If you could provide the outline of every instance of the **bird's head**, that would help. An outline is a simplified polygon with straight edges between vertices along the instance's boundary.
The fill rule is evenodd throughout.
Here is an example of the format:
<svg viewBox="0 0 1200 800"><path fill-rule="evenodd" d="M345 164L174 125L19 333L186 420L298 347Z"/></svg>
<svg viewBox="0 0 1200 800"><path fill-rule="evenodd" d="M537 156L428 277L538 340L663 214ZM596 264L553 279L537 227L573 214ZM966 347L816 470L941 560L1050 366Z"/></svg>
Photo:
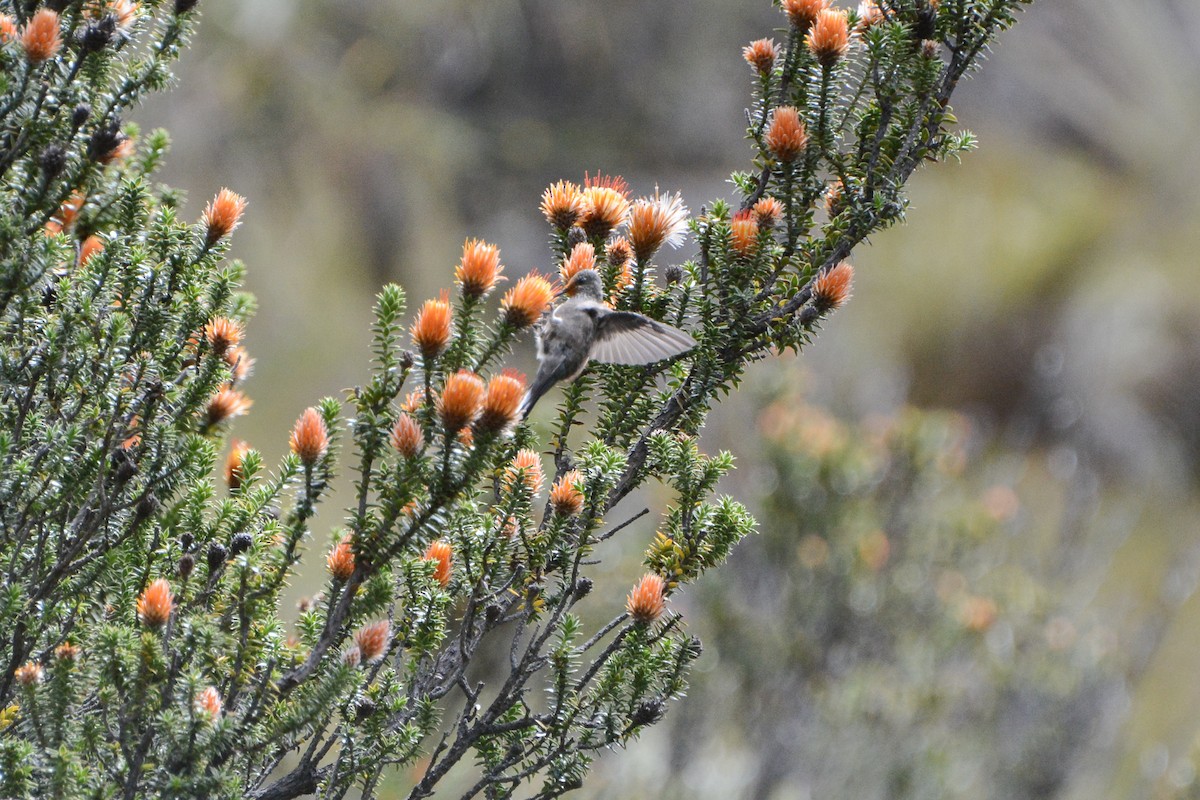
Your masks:
<svg viewBox="0 0 1200 800"><path fill-rule="evenodd" d="M604 293L602 282L599 273L592 269L584 269L572 276L563 289L563 293L570 297L582 296L588 299L603 301Z"/></svg>

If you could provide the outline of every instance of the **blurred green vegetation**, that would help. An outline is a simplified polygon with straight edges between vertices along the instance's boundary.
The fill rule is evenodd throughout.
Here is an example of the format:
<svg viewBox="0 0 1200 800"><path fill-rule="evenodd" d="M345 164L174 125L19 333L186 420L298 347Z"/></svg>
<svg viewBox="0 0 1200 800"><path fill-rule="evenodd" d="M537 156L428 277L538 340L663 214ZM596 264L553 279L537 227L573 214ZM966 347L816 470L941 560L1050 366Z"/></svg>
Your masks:
<svg viewBox="0 0 1200 800"><path fill-rule="evenodd" d="M963 165L926 170L912 182L910 220L856 253L857 295L801 358L809 401L845 421L915 405L954 409L969 421L982 483L947 486L960 512L990 480L1013 488L1019 513L975 544L998 594L1020 593L1007 568L1032 569L1084 640L1096 619L1108 633L1105 659L1046 666L1017 659L992 684L977 675L957 689L977 691L964 713L861 721L820 743L812 739L836 720L799 716L770 723L741 700L815 681L814 650L776 601L834 601L811 572L774 569L787 586L764 600L756 569L775 553L797 558L798 527L829 540L830 552L852 560L855 530L785 502L778 441L758 451L747 423L781 365L763 365L712 419L705 448L731 447L741 460L728 489L759 506L763 531L696 595L682 598L693 628L713 646L693 696L638 749L602 762L589 796L618 798L670 783L694 797L756 797L765 775L780 775L781 797L838 796L832 772L803 772L803 764L838 762L818 749L841 741L875 772L906 760L918 776L916 731L931 731L971 769L959 796L1022 796L967 791L991 786L1023 729L999 712L1014 708L1005 687L1034 687L1079 711L1045 723L1061 735L1040 754L1057 781L1037 797L1171 797L1195 782L1200 617L1195 612L1200 511L1200 283L1194 279L1200 144L1192 134L1200 107L1200 8L1188 0L1040 2L1002 42L979 78L961 87L954 111L983 141ZM179 87L139 112L144 129L165 124L176 142L163 180L190 190L193 217L219 186L229 185L252 200L234 252L247 261L260 310L247 339L258 366L248 388L257 404L235 432L273 459L285 451L290 422L318 396L337 393L366 376L370 298L384 280L400 280L416 299L447 285L464 237L477 235L500 245L510 277L551 266L536 201L548 181L598 170L625 175L637 191L680 188L692 209L726 193L725 176L748 162L742 131L750 75L738 51L781 21L767 3L504 0L488 3L421 0L204 0L202 32L181 66ZM907 636L926 631L932 651L954 614L901 617ZM630 577L654 529L648 520L620 535ZM889 686L904 662L882 657L858 682ZM985 632L970 653L989 675L997 669ZM959 701L935 668L918 684ZM728 667L729 648L753 655L748 673ZM926 520L943 508L912 499L914 513ZM696 752L679 754L690 719ZM801 465L815 442L799 442Z"/></svg>

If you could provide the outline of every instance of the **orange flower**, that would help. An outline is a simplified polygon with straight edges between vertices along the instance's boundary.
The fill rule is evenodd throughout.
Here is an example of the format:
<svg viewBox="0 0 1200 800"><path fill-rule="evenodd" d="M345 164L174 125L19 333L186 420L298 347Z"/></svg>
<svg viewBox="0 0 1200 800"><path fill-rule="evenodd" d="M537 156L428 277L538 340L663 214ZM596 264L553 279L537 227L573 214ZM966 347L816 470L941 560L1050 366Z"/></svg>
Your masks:
<svg viewBox="0 0 1200 800"><path fill-rule="evenodd" d="M29 62L36 64L44 62L56 56L62 46L59 15L51 9L42 7L27 23L21 35L22 46Z"/></svg>
<svg viewBox="0 0 1200 800"><path fill-rule="evenodd" d="M535 495L540 491L544 478L540 454L530 449L520 449L506 469L503 478L503 484L511 491L521 482L531 494Z"/></svg>
<svg viewBox="0 0 1200 800"><path fill-rule="evenodd" d="M665 244L677 249L682 244L686 234L688 212L680 194L660 194L656 189L655 196L638 199L630 208L628 236L639 264L646 264L654 253Z"/></svg>
<svg viewBox="0 0 1200 800"><path fill-rule="evenodd" d="M390 439L391 445L402 455L407 458L415 458L421 450L424 444L423 434L419 425L408 413L402 412L399 416L393 428Z"/></svg>
<svg viewBox="0 0 1200 800"><path fill-rule="evenodd" d="M226 351L224 359L229 367L232 383L241 383L251 372L255 361L242 346L235 346Z"/></svg>
<svg viewBox="0 0 1200 800"><path fill-rule="evenodd" d="M493 289L503 269L500 264L498 247L476 239L469 239L464 243L462 259L456 269L455 275L464 295L470 297L482 297Z"/></svg>
<svg viewBox="0 0 1200 800"><path fill-rule="evenodd" d="M239 344L243 335L243 327L239 322L225 317L216 317L205 325L204 334L216 354L223 356L232 348Z"/></svg>
<svg viewBox="0 0 1200 800"><path fill-rule="evenodd" d="M633 248L627 238L623 237L617 237L607 244L605 250L605 257L608 263L614 267L621 267L627 265L634 255Z"/></svg>
<svg viewBox="0 0 1200 800"><path fill-rule="evenodd" d="M807 146L808 138L805 125L801 119L798 109L792 106L780 106L775 109L765 137L765 141L769 150L780 162L790 162L796 160Z"/></svg>
<svg viewBox="0 0 1200 800"><path fill-rule="evenodd" d="M252 405L252 401L240 391L226 387L222 389L209 399L205 412L206 423L207 427L215 426L235 417L244 415Z"/></svg>
<svg viewBox="0 0 1200 800"><path fill-rule="evenodd" d="M384 656L390 641L390 623L387 619L363 627L355 635L355 641L364 662L369 663L376 661Z"/></svg>
<svg viewBox="0 0 1200 800"><path fill-rule="evenodd" d="M860 30L864 30L884 20L884 15L882 10L875 0L864 0L859 5L857 15L860 21Z"/></svg>
<svg viewBox="0 0 1200 800"><path fill-rule="evenodd" d="M769 74L774 65L778 52L776 43L769 39L759 39L743 48L742 53L745 60L761 75Z"/></svg>
<svg viewBox="0 0 1200 800"><path fill-rule="evenodd" d="M829 0L783 0L783 8L793 26L804 33L815 22L820 12L829 7Z"/></svg>
<svg viewBox="0 0 1200 800"><path fill-rule="evenodd" d="M825 197L825 208L830 218L837 216L845 208L844 199L844 187L841 179L835 179L827 185L824 193Z"/></svg>
<svg viewBox="0 0 1200 800"><path fill-rule="evenodd" d="M561 264L559 274L561 283L565 286L576 273L587 269L595 269L595 248L590 244L583 241L574 246L570 254Z"/></svg>
<svg viewBox="0 0 1200 800"><path fill-rule="evenodd" d="M849 44L848 22L846 12L840 9L825 9L819 13L815 22L805 39L807 47L824 67L831 67L846 54Z"/></svg>
<svg viewBox="0 0 1200 800"><path fill-rule="evenodd" d="M78 262L80 266L85 266L93 256L104 250L105 246L104 239L94 234L87 237L80 246Z"/></svg>
<svg viewBox="0 0 1200 800"><path fill-rule="evenodd" d="M501 302L505 322L518 328L525 328L538 321L553 299L554 291L549 281L536 273L530 273L519 280L504 296Z"/></svg>
<svg viewBox="0 0 1200 800"><path fill-rule="evenodd" d="M55 648L54 653L56 658L65 661L74 661L78 659L81 651L79 647L69 642L65 642Z"/></svg>
<svg viewBox="0 0 1200 800"><path fill-rule="evenodd" d="M433 577L444 587L448 586L451 580L453 565L453 549L451 544L443 540L436 540L431 542L423 557L425 561L437 561Z"/></svg>
<svg viewBox="0 0 1200 800"><path fill-rule="evenodd" d="M170 617L173 607L173 597L169 582L165 579L159 578L149 584L138 599L136 605L137 614L144 625L156 628L166 624Z"/></svg>
<svg viewBox="0 0 1200 800"><path fill-rule="evenodd" d="M443 290L437 300L430 299L423 304L411 329L413 340L426 360L433 359L443 351L450 340L452 315L448 292Z"/></svg>
<svg viewBox="0 0 1200 800"><path fill-rule="evenodd" d="M577 470L572 470L565 473L554 483L549 496L550 502L554 512L562 516L573 516L581 510L585 499L583 493L575 486L582 481L582 474Z"/></svg>
<svg viewBox="0 0 1200 800"><path fill-rule="evenodd" d="M993 625L998 616L998 608L996 602L989 598L974 595L966 597L959 610L959 617L963 626L969 630L977 633L986 631Z"/></svg>
<svg viewBox="0 0 1200 800"><path fill-rule="evenodd" d="M781 202L775 198L771 197L765 197L756 202L752 209L756 220L761 227L770 228L777 224L784 214L784 208Z"/></svg>
<svg viewBox="0 0 1200 800"><path fill-rule="evenodd" d="M814 305L821 313L838 308L850 299L854 271L852 265L844 260L831 269L821 273L813 282L812 296Z"/></svg>
<svg viewBox="0 0 1200 800"><path fill-rule="evenodd" d="M303 463L310 466L316 463L328 450L329 440L328 430L321 414L315 407L309 407L302 414L295 424L290 439L290 447L293 453L299 456Z"/></svg>
<svg viewBox="0 0 1200 800"><path fill-rule="evenodd" d="M227 485L231 490L236 490L241 487L244 476L243 468L245 456L252 449L244 440L234 439L231 443L231 447L224 466L224 478Z"/></svg>
<svg viewBox="0 0 1200 800"><path fill-rule="evenodd" d="M70 228L77 218L85 203L87 197L83 192L77 191L70 196L60 207L53 217L46 224L45 229L46 235L53 235Z"/></svg>
<svg viewBox="0 0 1200 800"><path fill-rule="evenodd" d="M505 371L499 375L495 375L489 380L481 414L476 424L480 430L494 432L503 429L514 421L525 393L525 376L511 369Z"/></svg>
<svg viewBox="0 0 1200 800"><path fill-rule="evenodd" d="M759 226L751 210L747 209L737 213L731 223L731 245L738 254L744 256L751 256L758 248L758 238Z"/></svg>
<svg viewBox="0 0 1200 800"><path fill-rule="evenodd" d="M567 181L558 181L546 189L542 196L542 201L540 207L547 221L561 230L566 230L576 223L584 212L586 206L582 190L577 184Z"/></svg>
<svg viewBox="0 0 1200 800"><path fill-rule="evenodd" d="M625 222L629 209L627 186L621 178L598 177L595 181L589 179L583 193L583 211L579 220L579 224L590 238L604 238L614 229Z"/></svg>
<svg viewBox="0 0 1200 800"><path fill-rule="evenodd" d="M219 693L215 688L210 686L206 688L195 697L194 707L197 713L201 713L206 715L211 719L215 720L220 716L222 709L222 702Z"/></svg>
<svg viewBox="0 0 1200 800"><path fill-rule="evenodd" d="M7 43L16 39L19 35L17 26L12 16L8 15L0 15L0 42Z"/></svg>
<svg viewBox="0 0 1200 800"><path fill-rule="evenodd" d="M478 376L468 370L461 370L447 378L438 402L438 410L447 431L454 434L468 425L479 415L485 392L484 383Z"/></svg>
<svg viewBox="0 0 1200 800"><path fill-rule="evenodd" d="M351 539L347 538L338 543L327 556L327 567L332 576L339 581L345 581L353 574L355 567L355 559L352 549Z"/></svg>
<svg viewBox="0 0 1200 800"><path fill-rule="evenodd" d="M43 667L38 663L30 661L17 668L14 673L14 678L21 686L31 686L41 681L44 673Z"/></svg>
<svg viewBox="0 0 1200 800"><path fill-rule="evenodd" d="M651 573L645 575L628 595L626 607L629 614L635 621L646 624L651 623L658 619L665 611L664 591L666 587L665 580L656 574Z"/></svg>
<svg viewBox="0 0 1200 800"><path fill-rule="evenodd" d="M203 213L202 220L206 228L206 243L210 246L222 238L228 235L240 225L241 218L247 206L247 200L243 197L226 188L222 188L213 200L208 203Z"/></svg>

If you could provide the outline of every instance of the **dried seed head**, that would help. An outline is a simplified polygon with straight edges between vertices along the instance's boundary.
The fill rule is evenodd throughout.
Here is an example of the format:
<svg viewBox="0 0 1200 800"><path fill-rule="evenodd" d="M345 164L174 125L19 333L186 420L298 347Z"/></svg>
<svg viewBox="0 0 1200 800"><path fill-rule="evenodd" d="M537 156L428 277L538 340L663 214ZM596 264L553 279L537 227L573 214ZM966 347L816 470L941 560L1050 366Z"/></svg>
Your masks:
<svg viewBox="0 0 1200 800"><path fill-rule="evenodd" d="M245 441L238 439L232 439L230 450L226 459L223 472L226 485L232 490L240 489L244 477L243 468L245 456L252 449Z"/></svg>
<svg viewBox="0 0 1200 800"><path fill-rule="evenodd" d="M295 424L290 439L290 449L298 456L304 464L310 466L316 463L328 451L329 439L328 430L321 414L315 407L309 407L302 414Z"/></svg>
<svg viewBox="0 0 1200 800"><path fill-rule="evenodd" d="M771 72L778 54L777 44L773 40L763 38L752 42L743 48L742 53L745 60L761 75L766 75Z"/></svg>
<svg viewBox="0 0 1200 800"><path fill-rule="evenodd" d="M355 567L355 560L351 540L347 538L335 545L327 556L327 566L330 573L336 580L345 581L353 574Z"/></svg>
<svg viewBox="0 0 1200 800"><path fill-rule="evenodd" d="M215 197L206 207L203 213L202 221L206 229L206 243L210 246L228 235L240 225L241 219L247 206L247 200L243 197L226 188L222 188Z"/></svg>
<svg viewBox="0 0 1200 800"><path fill-rule="evenodd" d="M530 273L519 280L504 296L501 303L504 320L509 324L517 328L526 328L538 321L553 299L554 291L549 281L536 273Z"/></svg>
<svg viewBox="0 0 1200 800"><path fill-rule="evenodd" d="M392 430L390 441L393 448L406 458L415 458L421 450L424 444L423 434L419 425L408 413L402 412L399 416Z"/></svg>
<svg viewBox="0 0 1200 800"><path fill-rule="evenodd" d="M822 313L840 308L850 298L854 271L852 265L847 262L843 261L831 269L820 274L813 283L812 298L814 306Z"/></svg>
<svg viewBox="0 0 1200 800"><path fill-rule="evenodd" d="M686 235L688 212L680 194L661 194L656 190L654 196L638 199L629 210L628 236L639 264L645 265L657 250L665 244L675 248L681 246Z"/></svg>
<svg viewBox="0 0 1200 800"><path fill-rule="evenodd" d="M523 483L530 494L535 495L540 492L544 478L541 461L541 457L536 451L529 449L520 449L506 469L503 478L503 483L511 492L519 483Z"/></svg>
<svg viewBox="0 0 1200 800"><path fill-rule="evenodd" d="M480 413L485 393L484 383L478 376L468 370L461 370L447 378L438 402L438 411L446 430L454 434L471 423Z"/></svg>
<svg viewBox="0 0 1200 800"><path fill-rule="evenodd" d="M629 614L635 621L646 624L651 623L658 619L665 611L664 591L666 587L665 580L656 574L651 573L645 575L635 586L628 596L626 607Z"/></svg>
<svg viewBox="0 0 1200 800"><path fill-rule="evenodd" d="M595 248L589 243L583 242L575 245L566 259L562 263L559 270L559 276L561 284L566 285L574 275L583 270L595 269Z"/></svg>
<svg viewBox="0 0 1200 800"><path fill-rule="evenodd" d="M553 485L549 497L551 506L556 514L563 516L573 516L581 511L585 497L576 485L582 482L582 474L577 470L572 470L563 474Z"/></svg>
<svg viewBox="0 0 1200 800"><path fill-rule="evenodd" d="M767 228L772 228L779 222L784 213L784 208L782 203L778 199L771 197L765 197L756 202L753 208L754 216L760 227Z"/></svg>
<svg viewBox="0 0 1200 800"><path fill-rule="evenodd" d="M735 252L742 256L751 256L757 251L759 226L750 209L736 213L731 223L731 245Z"/></svg>
<svg viewBox="0 0 1200 800"><path fill-rule="evenodd" d="M194 703L194 707L197 713L205 715L214 720L220 716L222 709L222 702L219 693L215 688L210 686L206 688L196 696Z"/></svg>
<svg viewBox="0 0 1200 800"><path fill-rule="evenodd" d="M249 550L253 543L253 536L248 532L239 532L232 537L230 541L230 551L231 555L238 555Z"/></svg>
<svg viewBox="0 0 1200 800"><path fill-rule="evenodd" d="M437 562L434 573L434 578L444 587L448 586L451 580L453 565L453 549L451 544L444 540L436 540L431 542L423 556L424 560Z"/></svg>
<svg viewBox="0 0 1200 800"><path fill-rule="evenodd" d="M21 686L31 686L37 684L42 680L44 673L43 667L38 663L30 661L15 669L14 678Z"/></svg>
<svg viewBox="0 0 1200 800"><path fill-rule="evenodd" d="M156 628L166 624L170 617L173 607L173 597L169 583L166 579L160 578L153 581L147 586L138 599L136 605L137 614L142 623L149 627Z"/></svg>
<svg viewBox="0 0 1200 800"><path fill-rule="evenodd" d="M187 13L196 7L199 0L175 0L174 5L174 11L177 16Z"/></svg>
<svg viewBox="0 0 1200 800"><path fill-rule="evenodd" d="M464 295L470 297L482 297L493 289L503 269L499 262L500 254L497 246L475 239L468 239L464 244L462 258L454 273Z"/></svg>
<svg viewBox="0 0 1200 800"><path fill-rule="evenodd" d="M425 359L430 360L441 354L449 342L451 335L452 314L448 292L443 290L438 299L426 300L419 312L411 330L413 340Z"/></svg>
<svg viewBox="0 0 1200 800"><path fill-rule="evenodd" d="M806 32L815 22L819 13L829 7L829 0L783 0L783 9L787 15L792 25L802 33Z"/></svg>
<svg viewBox="0 0 1200 800"><path fill-rule="evenodd" d="M546 189L542 196L541 210L547 221L561 230L570 229L579 219L585 210L585 201L582 190L577 184L567 181L558 181Z"/></svg>
<svg viewBox="0 0 1200 800"><path fill-rule="evenodd" d="M839 9L825 9L820 12L805 40L807 47L824 67L831 67L846 54L849 44L849 32L846 11Z"/></svg>
<svg viewBox="0 0 1200 800"><path fill-rule="evenodd" d="M195 563L195 557L189 553L184 553L177 562L177 572L180 578L185 581L189 578L194 569Z"/></svg>
<svg viewBox="0 0 1200 800"><path fill-rule="evenodd" d="M792 106L779 106L774 111L765 138L767 147L777 160L787 163L795 160L802 154L808 143L808 137L805 125L800 117L799 110Z"/></svg>
<svg viewBox="0 0 1200 800"><path fill-rule="evenodd" d="M87 237L80 245L79 258L79 266L85 266L91 258L105 249L105 244L102 238L94 234Z"/></svg>
<svg viewBox="0 0 1200 800"><path fill-rule="evenodd" d="M68 155L66 148L59 144L53 143L44 148L38 157L38 165L48 180L52 179L58 176L66 166ZM0 27L3 23L4 17L0 17Z"/></svg>
<svg viewBox="0 0 1200 800"><path fill-rule="evenodd" d="M355 635L355 642L361 654L362 660L366 663L377 661L385 655L390 641L390 623L387 619L363 627Z"/></svg>
<svg viewBox="0 0 1200 800"><path fill-rule="evenodd" d="M209 545L206 554L206 562L210 573L215 572L223 565L228 554L226 547L220 543L214 542Z"/></svg>
<svg viewBox="0 0 1200 800"><path fill-rule="evenodd" d="M488 383L481 414L475 425L481 431L498 432L514 422L525 393L525 376L510 368L498 375L492 376Z"/></svg>
<svg viewBox="0 0 1200 800"><path fill-rule="evenodd" d="M238 390L226 387L217 392L208 402L205 412L205 419L208 427L218 425L235 417L244 415L252 405L252 401Z"/></svg>
<svg viewBox="0 0 1200 800"><path fill-rule="evenodd" d="M241 341L243 334L242 324L226 317L216 317L205 325L204 330L205 337L217 355L223 356L232 348L237 346Z"/></svg>
<svg viewBox="0 0 1200 800"><path fill-rule="evenodd" d="M27 60L35 65L56 57L62 46L59 15L53 10L43 7L37 11L27 23L21 34L21 41Z"/></svg>

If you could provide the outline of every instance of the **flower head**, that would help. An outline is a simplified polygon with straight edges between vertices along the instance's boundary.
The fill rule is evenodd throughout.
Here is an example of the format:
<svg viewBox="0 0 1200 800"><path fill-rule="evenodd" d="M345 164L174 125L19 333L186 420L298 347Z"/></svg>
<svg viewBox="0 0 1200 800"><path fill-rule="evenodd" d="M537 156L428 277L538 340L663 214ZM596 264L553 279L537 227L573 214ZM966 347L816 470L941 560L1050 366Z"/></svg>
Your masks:
<svg viewBox="0 0 1200 800"><path fill-rule="evenodd" d="M244 440L234 439L231 443L231 447L224 466L224 478L227 486L232 490L236 490L241 487L244 476L244 461L246 454L252 449Z"/></svg>
<svg viewBox="0 0 1200 800"><path fill-rule="evenodd" d="M390 641L390 623L387 619L362 627L355 635L355 642L361 654L362 660L367 663L376 661L384 656Z"/></svg>
<svg viewBox="0 0 1200 800"><path fill-rule="evenodd" d="M301 415L295 424L290 439L290 448L301 460L305 465L313 465L328 451L329 437L327 426L320 412L314 407L309 407Z"/></svg>
<svg viewBox="0 0 1200 800"><path fill-rule="evenodd" d="M216 688L209 686L199 693L196 697L194 703L194 707L197 713L203 714L214 720L220 716L222 709L222 702L219 694Z"/></svg>
<svg viewBox="0 0 1200 800"><path fill-rule="evenodd" d="M805 125L800 117L799 110L792 106L779 106L774 111L765 136L767 147L780 162L790 162L796 160L804 150L808 142L808 137Z"/></svg>
<svg viewBox="0 0 1200 800"><path fill-rule="evenodd" d="M773 40L763 38L752 42L743 48L742 53L745 60L761 75L769 74L773 67L778 54L777 44Z"/></svg>
<svg viewBox="0 0 1200 800"><path fill-rule="evenodd" d="M477 239L469 239L464 243L462 259L456 268L455 275L464 295L468 297L482 297L493 289L503 269L501 265L499 248Z"/></svg>
<svg viewBox="0 0 1200 800"><path fill-rule="evenodd" d="M554 292L550 282L535 272L521 278L503 297L501 304L505 322L518 328L524 328L530 326L540 318L553 299Z"/></svg>
<svg viewBox="0 0 1200 800"><path fill-rule="evenodd" d="M448 292L443 290L437 300L430 299L423 304L411 329L412 338L426 360L436 357L444 350L450 340L452 315Z"/></svg>
<svg viewBox="0 0 1200 800"><path fill-rule="evenodd" d="M451 433L456 433L471 423L480 413L485 393L484 382L475 374L466 370L461 370L446 379L438 404L438 410L446 430Z"/></svg>
<svg viewBox="0 0 1200 800"><path fill-rule="evenodd" d="M14 40L18 37L19 33L16 23L13 17L6 14L0 15L0 43L7 43Z"/></svg>
<svg viewBox="0 0 1200 800"><path fill-rule="evenodd" d="M857 15L859 19L859 24L860 30L864 30L883 21L885 17L881 8L875 0L863 0L859 5Z"/></svg>
<svg viewBox="0 0 1200 800"><path fill-rule="evenodd" d="M424 561L437 561L434 573L434 577L444 588L450 583L453 566L453 549L451 544L444 540L434 540L428 547L423 557Z"/></svg>
<svg viewBox="0 0 1200 800"><path fill-rule="evenodd" d="M844 261L832 268L820 274L813 282L812 297L814 306L823 313L838 308L850 299L854 271L852 265Z"/></svg>
<svg viewBox="0 0 1200 800"><path fill-rule="evenodd" d="M168 621L172 612L174 600L169 583L166 579L160 578L151 582L145 589L137 600L136 607L138 617L144 625L155 628L160 627Z"/></svg>
<svg viewBox="0 0 1200 800"><path fill-rule="evenodd" d="M577 184L567 181L558 181L546 189L542 196L541 210L548 222L561 230L567 230L575 224L583 214L585 209L585 201L583 192Z"/></svg>
<svg viewBox="0 0 1200 800"><path fill-rule="evenodd" d="M754 216L760 227L771 228L779 222L784 213L784 208L781 202L773 197L764 197L755 203L753 210Z"/></svg>
<svg viewBox="0 0 1200 800"><path fill-rule="evenodd" d="M570 254L562 263L559 270L559 277L562 284L566 285L574 275L581 271L589 269L595 269L595 247L588 242L580 242L574 246Z"/></svg>
<svg viewBox="0 0 1200 800"><path fill-rule="evenodd" d="M57 646L54 651L55 657L60 660L65 661L76 661L81 653L80 647L68 641Z"/></svg>
<svg viewBox="0 0 1200 800"><path fill-rule="evenodd" d="M105 249L105 244L103 239L99 236L91 234L81 243L79 253L78 262L80 266L86 265L91 258Z"/></svg>
<svg viewBox="0 0 1200 800"><path fill-rule="evenodd" d="M392 430L390 441L393 448L406 458L415 458L421 450L424 444L423 434L420 426L409 413L401 412Z"/></svg>
<svg viewBox="0 0 1200 800"><path fill-rule="evenodd" d="M226 387L221 389L209 399L205 412L206 426L211 427L246 413L252 404L252 400L236 389Z"/></svg>
<svg viewBox="0 0 1200 800"><path fill-rule="evenodd" d="M339 581L345 581L353 574L355 567L355 558L353 553L351 540L347 538L335 545L327 556L327 568L331 575Z"/></svg>
<svg viewBox="0 0 1200 800"><path fill-rule="evenodd" d="M83 192L77 191L72 194L60 207L47 223L44 230L47 235L53 235L70 228L78 217L86 201L86 196Z"/></svg>
<svg viewBox="0 0 1200 800"><path fill-rule="evenodd" d="M562 475L554 484L550 492L549 499L554 512L562 516L573 516L581 510L585 499L583 493L576 487L582 480L582 474L577 470L570 470Z"/></svg>
<svg viewBox="0 0 1200 800"><path fill-rule="evenodd" d="M849 44L848 18L845 11L840 9L825 9L819 13L815 22L806 37L805 41L808 48L821 64L826 67L831 67L846 54Z"/></svg>
<svg viewBox="0 0 1200 800"><path fill-rule="evenodd" d="M224 359L230 370L231 383L235 384L243 381L252 371L255 361L242 346L233 346L224 353Z"/></svg>
<svg viewBox="0 0 1200 800"><path fill-rule="evenodd" d="M43 667L37 662L29 661L16 669L14 673L14 678L21 686L31 686L38 683L42 680L44 673Z"/></svg>
<svg viewBox="0 0 1200 800"><path fill-rule="evenodd" d="M205 337L217 355L223 356L226 352L240 343L243 335L243 326L237 321L224 317L216 317L205 325L204 330Z"/></svg>
<svg viewBox="0 0 1200 800"><path fill-rule="evenodd" d="M753 255L758 249L758 239L759 225L750 208L736 214L731 223L731 244L735 252L743 256Z"/></svg>
<svg viewBox="0 0 1200 800"><path fill-rule="evenodd" d="M34 64L39 64L55 57L62 47L59 15L53 10L43 7L30 18L21 34L21 43L28 61Z"/></svg>
<svg viewBox="0 0 1200 800"><path fill-rule="evenodd" d="M247 206L247 200L243 197L226 188L222 188L212 201L208 203L203 213L202 221L206 229L206 241L209 246L228 235L240 225L241 219Z"/></svg>
<svg viewBox="0 0 1200 800"><path fill-rule="evenodd" d="M646 264L654 253L665 244L677 249L682 244L686 234L688 211L680 194L661 194L656 190L654 196L639 199L630 207L628 236L639 264Z"/></svg>
<svg viewBox="0 0 1200 800"><path fill-rule="evenodd" d="M845 208L844 187L841 179L835 179L828 184L824 193L824 198L825 208L830 218L837 216Z"/></svg>
<svg viewBox="0 0 1200 800"><path fill-rule="evenodd" d="M523 484L530 494L536 495L541 489L544 478L541 461L541 457L536 451L529 449L521 449L513 458L504 473L502 481L505 487L511 491L519 484Z"/></svg>
<svg viewBox="0 0 1200 800"><path fill-rule="evenodd" d="M803 33L816 21L819 12L829 7L829 0L783 0L783 8L793 26Z"/></svg>
<svg viewBox="0 0 1200 800"><path fill-rule="evenodd" d="M651 623L658 619L665 611L665 603L664 596L666 585L664 579L656 574L650 573L643 576L628 595L626 607L629 614L635 621L646 624Z"/></svg>
<svg viewBox="0 0 1200 800"><path fill-rule="evenodd" d="M583 192L584 207L578 223L590 238L603 238L611 231L625 222L630 207L628 198L629 192L628 185L620 176L612 177L598 174L595 178L586 177Z"/></svg>
<svg viewBox="0 0 1200 800"><path fill-rule="evenodd" d="M505 370L502 374L492 376L488 383L481 413L476 423L478 430L494 432L499 431L515 421L520 405L525 393L525 377L513 370Z"/></svg>

